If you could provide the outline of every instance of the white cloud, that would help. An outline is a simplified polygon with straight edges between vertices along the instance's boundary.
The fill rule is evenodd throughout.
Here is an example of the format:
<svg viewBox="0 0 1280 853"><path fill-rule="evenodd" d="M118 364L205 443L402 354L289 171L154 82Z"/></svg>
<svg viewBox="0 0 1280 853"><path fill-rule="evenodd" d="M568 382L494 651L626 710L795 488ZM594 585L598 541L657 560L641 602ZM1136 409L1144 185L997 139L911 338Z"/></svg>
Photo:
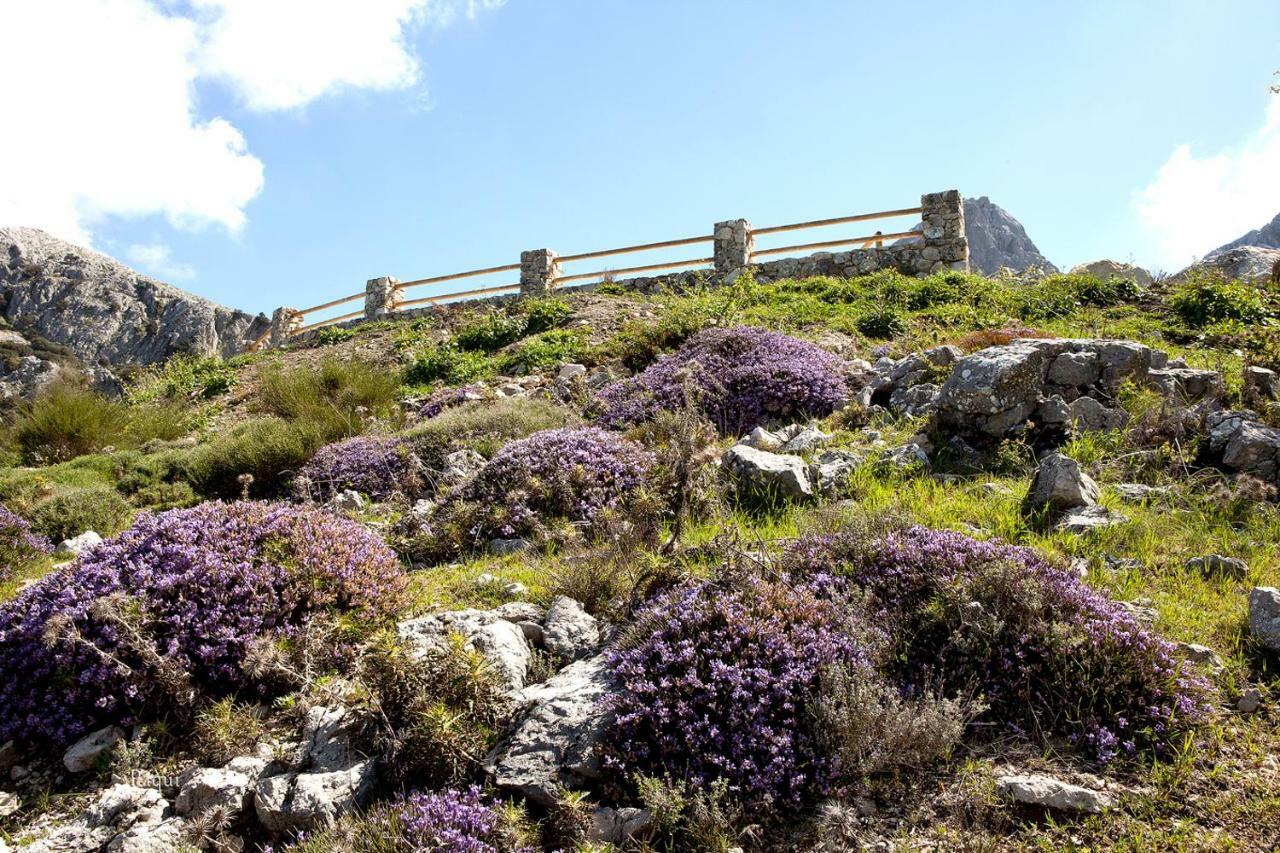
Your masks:
<svg viewBox="0 0 1280 853"><path fill-rule="evenodd" d="M1148 186L1138 193L1135 200L1141 223L1159 244L1160 261L1170 269L1179 269L1195 258L1270 221L1280 210L1280 98L1271 99L1263 125L1236 146L1217 153L1198 156L1185 144L1176 148Z"/></svg>
<svg viewBox="0 0 1280 853"><path fill-rule="evenodd" d="M189 264L175 261L172 257L170 248L162 244L133 244L126 251L126 261L144 271L169 282L190 281L196 277L196 270Z"/></svg>
<svg viewBox="0 0 1280 853"><path fill-rule="evenodd" d="M163 214L180 228L213 223L234 231L244 225L244 206L262 189L262 163L247 152L243 135L224 119L203 120L194 113L190 56L197 43L196 26L188 20L167 16L143 0L43 0L27 3L7 3L0 15L0 29L8 35L0 57L0 79L6 79L6 129L0 136L0 162L5 163L5 179L0 182L0 223L43 227L65 238L88 243L91 226L106 215Z"/></svg>
<svg viewBox="0 0 1280 853"><path fill-rule="evenodd" d="M107 217L162 215L175 227L189 229L215 225L234 233L245 225L247 204L263 189L264 164L250 152L242 133L226 118L198 114L196 86L215 80L227 85L248 108L263 111L299 108L320 97L347 89L403 89L420 83L420 67L405 41L414 26L444 26L502 4L499 0L93 0L34 0L0 4L0 30L7 35L0 56L0 78L11 82L5 93L6 128L0 135L0 160L6 167L0 186L0 225L38 226L69 240L89 244L94 226Z"/></svg>

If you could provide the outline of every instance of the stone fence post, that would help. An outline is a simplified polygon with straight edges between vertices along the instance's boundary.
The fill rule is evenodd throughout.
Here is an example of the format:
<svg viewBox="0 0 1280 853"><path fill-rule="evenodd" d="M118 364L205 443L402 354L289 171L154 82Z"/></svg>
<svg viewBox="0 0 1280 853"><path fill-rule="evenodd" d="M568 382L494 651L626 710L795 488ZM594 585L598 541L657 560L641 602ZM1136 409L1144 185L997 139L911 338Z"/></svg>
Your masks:
<svg viewBox="0 0 1280 853"><path fill-rule="evenodd" d="M273 347L280 346L297 333L303 325L303 316L297 309L289 307L280 307L273 312L270 329L269 346Z"/></svg>
<svg viewBox="0 0 1280 853"><path fill-rule="evenodd" d="M368 280L366 284L364 315L366 320L370 320L384 317L397 311L402 300L402 292L399 280L394 277L385 276Z"/></svg>
<svg viewBox="0 0 1280 853"><path fill-rule="evenodd" d="M921 253L923 259L931 262L933 270L940 263L942 268L969 271L969 253L965 231L963 200L957 189L943 192L922 195L921 200L924 247Z"/></svg>
<svg viewBox="0 0 1280 853"><path fill-rule="evenodd" d="M557 253L548 249L521 251L520 262L520 295L525 296L541 296L554 286L554 282L562 274Z"/></svg>
<svg viewBox="0 0 1280 853"><path fill-rule="evenodd" d="M727 274L746 268L750 263L754 242L750 224L745 218L716 223L713 230L714 240L714 268L718 274Z"/></svg>

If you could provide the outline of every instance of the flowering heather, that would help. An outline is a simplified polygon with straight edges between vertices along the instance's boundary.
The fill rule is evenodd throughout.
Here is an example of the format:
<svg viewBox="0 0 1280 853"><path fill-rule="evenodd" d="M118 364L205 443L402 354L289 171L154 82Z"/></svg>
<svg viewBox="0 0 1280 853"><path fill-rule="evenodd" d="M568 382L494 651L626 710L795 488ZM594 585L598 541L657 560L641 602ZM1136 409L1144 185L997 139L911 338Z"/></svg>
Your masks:
<svg viewBox="0 0 1280 853"><path fill-rule="evenodd" d="M483 801L479 787L473 786L466 791L448 790L437 793L422 792L409 795L394 810L410 850L416 853L507 853L512 850L502 829L502 818L494 803ZM521 853L528 848L518 848L512 853Z"/></svg>
<svg viewBox="0 0 1280 853"><path fill-rule="evenodd" d="M600 423L610 427L625 427L652 419L659 411L677 409L685 404L687 382L691 382L698 404L724 434L739 434L771 418L827 415L848 395L841 360L814 344L762 328L743 326L728 329L709 328L694 335L674 353L656 362L639 375L608 386L599 393Z"/></svg>
<svg viewBox="0 0 1280 853"><path fill-rule="evenodd" d="M417 411L418 418L423 420L435 417L446 410L473 400L483 399L485 391L484 387L480 385L468 385L464 386L440 388L427 397L421 404Z"/></svg>
<svg viewBox="0 0 1280 853"><path fill-rule="evenodd" d="M608 658L621 688L609 700L617 721L609 735L605 760L616 769L654 775L676 774L698 789L723 779L750 814L798 808L831 791L839 769L821 750L808 707L818 692L821 669L834 663L869 668L866 644L847 631L848 621L840 607L811 590L757 581L744 588L730 588L710 583L672 591L652 601Z"/></svg>
<svg viewBox="0 0 1280 853"><path fill-rule="evenodd" d="M86 731L108 723L125 722L160 703L161 669L171 674L176 665L196 691L215 696L250 685L240 665L252 640L289 631L318 611L353 610L376 616L391 613L404 581L395 554L361 525L318 510L254 502L212 503L140 517L133 527L37 583L0 608L0 738L64 743Z"/></svg>
<svg viewBox="0 0 1280 853"><path fill-rule="evenodd" d="M0 505L0 582L4 581L14 572L31 564L38 558L51 552L51 546L48 541L32 532L29 523L5 507Z"/></svg>
<svg viewBox="0 0 1280 853"><path fill-rule="evenodd" d="M1141 626L1129 613L1067 571L1052 565L1032 549L976 540L957 533L912 526L872 539L854 532L803 538L787 553L786 566L795 573L838 572L869 592L882 612L899 678L908 686L941 683L944 689L961 693L976 689L990 708L991 718L1045 738L1063 738L1102 763L1149 748L1159 750L1206 713L1207 686L1201 678L1183 671L1172 645Z"/></svg>
<svg viewBox="0 0 1280 853"><path fill-rule="evenodd" d="M416 466L407 444L402 439L391 437L359 436L322 447L299 472L294 489L318 500L326 500L344 490L351 489L366 495L375 500L383 500L412 488Z"/></svg>
<svg viewBox="0 0 1280 853"><path fill-rule="evenodd" d="M655 458L636 443L595 427L570 427L542 431L505 445L483 469L456 493L455 498L483 508L476 532L480 537L525 535L539 529L544 519L561 518L576 522L593 522L601 511L616 507L641 486Z"/></svg>

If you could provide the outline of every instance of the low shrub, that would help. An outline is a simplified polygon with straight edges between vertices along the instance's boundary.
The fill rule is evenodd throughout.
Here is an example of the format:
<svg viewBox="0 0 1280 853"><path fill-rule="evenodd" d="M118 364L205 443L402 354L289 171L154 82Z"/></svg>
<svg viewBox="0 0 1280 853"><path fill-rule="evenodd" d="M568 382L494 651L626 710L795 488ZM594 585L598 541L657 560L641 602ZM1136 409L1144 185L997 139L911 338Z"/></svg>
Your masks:
<svg viewBox="0 0 1280 853"><path fill-rule="evenodd" d="M397 494L412 494L417 490L418 464L405 441L397 437L358 436L341 442L324 446L300 469L294 480L294 489L301 497L324 501L345 490L353 490L378 501L385 500Z"/></svg>
<svg viewBox="0 0 1280 853"><path fill-rule="evenodd" d="M458 348L464 351L480 351L492 353L518 340L526 334L526 320L522 317L518 317L495 311L462 327L452 338Z"/></svg>
<svg viewBox="0 0 1280 853"><path fill-rule="evenodd" d="M912 527L877 535L856 531L808 537L791 548L783 565L798 576L833 573L847 577L873 597L873 608L882 608L896 681L913 685L937 684L946 695L966 695L976 691L990 708L989 718L1046 741L1059 738L1100 762L1146 750L1162 751L1206 713L1206 683L1185 670L1171 645L1143 627L1128 613L1066 570L1050 564L1032 549L976 540L957 533Z"/></svg>
<svg viewBox="0 0 1280 853"><path fill-rule="evenodd" d="M192 413L179 404L165 401L152 401L132 406L118 400L110 400L76 382L58 381L49 386L29 404L19 409L10 429L11 440L29 464L46 464L62 462L111 447L135 447L155 439L172 439L186 434L193 425Z"/></svg>
<svg viewBox="0 0 1280 853"><path fill-rule="evenodd" d="M659 411L680 409L687 405L691 390L697 404L723 434L739 434L768 419L827 415L849 395L839 359L811 343L756 327L708 328L689 339L679 350L649 367L641 374L606 387L596 397L602 425L619 428L649 421Z"/></svg>
<svg viewBox="0 0 1280 853"><path fill-rule="evenodd" d="M550 298L531 299L524 305L525 325L525 333L530 334L536 334L556 328L564 324L572 315L572 310L569 304L562 299Z"/></svg>
<svg viewBox="0 0 1280 853"><path fill-rule="evenodd" d="M1276 316L1276 310L1264 291L1240 282L1229 280L1219 272L1197 272L1190 273L1187 279L1168 299L1168 305L1182 322L1193 329L1199 329L1216 323L1233 322L1249 325L1262 323Z"/></svg>
<svg viewBox="0 0 1280 853"><path fill-rule="evenodd" d="M1116 275L1104 279L1090 275L1071 274L1077 295L1082 303L1100 307L1107 307L1129 302L1141 295L1141 289L1132 278Z"/></svg>
<svg viewBox="0 0 1280 853"><path fill-rule="evenodd" d="M445 454L461 449L472 449L490 458L507 442L525 437L540 431L573 425L580 420L567 408L545 400L512 397L486 401L473 401L449 408L434 417L407 430L404 435L414 453L429 470L440 470Z"/></svg>
<svg viewBox="0 0 1280 853"><path fill-rule="evenodd" d="M563 363L581 360L587 353L588 347L585 331L581 329L555 329L525 339L503 361L505 370L510 373L521 367L524 371L533 371L549 368Z"/></svg>
<svg viewBox="0 0 1280 853"><path fill-rule="evenodd" d="M74 537L88 530L92 530L105 537L117 534L127 526L133 513L133 507L116 489L104 486L59 491L35 502L29 515L34 529L52 541L57 542Z"/></svg>
<svg viewBox="0 0 1280 853"><path fill-rule="evenodd" d="M549 429L507 444L470 480L445 498L438 515L453 540L475 545L494 537L540 536L552 519L591 525L602 512L622 506L640 490L655 459L639 445L595 427Z"/></svg>
<svg viewBox="0 0 1280 853"><path fill-rule="evenodd" d="M181 718L194 712L203 701L254 686L241 668L248 647L259 638L291 631L321 612L354 611L375 619L395 612L404 578L395 554L362 525L323 512L284 505L245 503L206 503L193 508L143 515L132 528L23 591L0 609L0 738L62 744L100 725L131 722L144 713L161 711Z"/></svg>
<svg viewBox="0 0 1280 853"><path fill-rule="evenodd" d="M229 391L238 382L240 362L196 356L177 356L144 371L130 383L128 394L130 401L137 403L152 401L188 401L212 399Z"/></svg>
<svg viewBox="0 0 1280 853"><path fill-rule="evenodd" d="M14 574L31 566L50 553L52 549L49 540L32 532L31 526L23 519L0 504L0 582L5 581Z"/></svg>
<svg viewBox="0 0 1280 853"><path fill-rule="evenodd" d="M381 749L382 765L395 786L406 786L428 781L437 785L455 785L475 776L481 759L493 746L510 709L499 680L485 654L467 647L457 635L424 654L387 630L375 637L362 654L356 673L363 687L370 718L376 721L375 741Z"/></svg>
<svg viewBox="0 0 1280 853"><path fill-rule="evenodd" d="M484 386L474 385L467 385L458 387L444 387L436 390L420 403L416 413L418 418L425 419L436 417L446 410L463 404L467 402L482 399L486 396Z"/></svg>
<svg viewBox="0 0 1280 853"><path fill-rule="evenodd" d="M400 826L409 851L416 853L532 853L533 848L524 845L520 826L512 826L511 812L495 801L483 799L479 787L473 786L466 790L446 790L435 793L412 793L393 808L395 823Z"/></svg>
<svg viewBox="0 0 1280 853"><path fill-rule="evenodd" d="M265 732L265 726L258 708L250 704L237 702L233 697L227 697L211 703L196 714L192 726L192 746L202 762L216 766L220 766L239 756L251 753Z"/></svg>
<svg viewBox="0 0 1280 853"><path fill-rule="evenodd" d="M360 433L364 417L375 416L394 419L398 414L399 381L393 372L372 363L358 360L344 361L328 358L315 365L302 365L286 369L278 365L267 366L261 373L257 399L258 407L266 413L303 424L322 433L326 442Z"/></svg>
<svg viewBox="0 0 1280 853"><path fill-rule="evenodd" d="M55 382L19 411L11 429L13 440L29 464L44 464L62 462L116 444L125 436L129 423L129 408L121 402L109 400L83 386L68 382Z"/></svg>
<svg viewBox="0 0 1280 853"><path fill-rule="evenodd" d="M1021 327L1005 327L997 329L982 329L968 333L948 342L957 346L966 354L978 351L993 346L1005 346L1016 340L1028 338L1046 338L1055 337L1033 328Z"/></svg>
<svg viewBox="0 0 1280 853"><path fill-rule="evenodd" d="M452 385L467 383L493 376L498 372L499 365L498 360L483 353L463 351L451 343L429 345L416 351L403 373L404 383L411 385L428 385L435 382L442 382Z"/></svg>
<svg viewBox="0 0 1280 853"><path fill-rule="evenodd" d="M335 326L328 326L317 330L312 340L316 346L327 346L344 342L353 338L357 333L355 329Z"/></svg>
<svg viewBox="0 0 1280 853"><path fill-rule="evenodd" d="M874 338L887 339L899 336L905 333L907 329L907 323L905 315L898 309L891 306L886 306L869 310L858 317L856 327L861 334Z"/></svg>
<svg viewBox="0 0 1280 853"><path fill-rule="evenodd" d="M250 420L236 427L230 432L192 449L179 464L182 475L201 496L231 498L245 494L268 495L281 493L291 478L321 446L332 440L323 426L271 417Z"/></svg>
<svg viewBox="0 0 1280 853"><path fill-rule="evenodd" d="M652 600L607 656L620 688L608 702L617 720L606 737L606 765L629 774L657 776L672 774L698 791L724 782L754 819L805 806L833 790L840 771L832 756L823 751L809 705L818 695L823 668L836 664L871 667L867 646L850 632L851 623L843 608L809 590L755 579L742 585L708 583L672 591Z"/></svg>

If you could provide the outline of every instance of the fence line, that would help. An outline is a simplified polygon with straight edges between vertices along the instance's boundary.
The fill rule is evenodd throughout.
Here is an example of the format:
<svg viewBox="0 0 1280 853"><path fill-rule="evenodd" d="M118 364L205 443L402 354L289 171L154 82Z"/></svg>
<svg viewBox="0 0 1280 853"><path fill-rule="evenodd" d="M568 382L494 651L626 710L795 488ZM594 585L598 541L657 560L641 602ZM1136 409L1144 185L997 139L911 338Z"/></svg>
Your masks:
<svg viewBox="0 0 1280 853"><path fill-rule="evenodd" d="M922 255L924 264L957 263L955 247L959 222L959 242L963 244L963 223L960 195L953 191L922 196L920 206L835 217L757 228L740 219L717 223L711 234L565 255L544 249L522 252L520 262L403 281L388 277L369 280L364 291L303 309L283 307L276 310L269 330L249 346L252 351L267 343L277 345L295 335L361 317L372 319L412 308L508 292L539 294L576 282L611 280L617 276L681 269L688 271L710 265L720 274L745 267L758 258L797 252L849 246L858 249L883 250L887 241L914 237L913 244L932 248L934 255ZM926 224L923 230L878 231L854 237L755 249L756 237L905 216L921 216ZM659 262L585 272L565 273L562 266L586 260L707 243L713 243L712 256ZM404 295L411 288L518 270L521 278L516 282L411 298ZM304 317L364 298L365 309L307 323ZM958 253L967 264L967 246Z"/></svg>

